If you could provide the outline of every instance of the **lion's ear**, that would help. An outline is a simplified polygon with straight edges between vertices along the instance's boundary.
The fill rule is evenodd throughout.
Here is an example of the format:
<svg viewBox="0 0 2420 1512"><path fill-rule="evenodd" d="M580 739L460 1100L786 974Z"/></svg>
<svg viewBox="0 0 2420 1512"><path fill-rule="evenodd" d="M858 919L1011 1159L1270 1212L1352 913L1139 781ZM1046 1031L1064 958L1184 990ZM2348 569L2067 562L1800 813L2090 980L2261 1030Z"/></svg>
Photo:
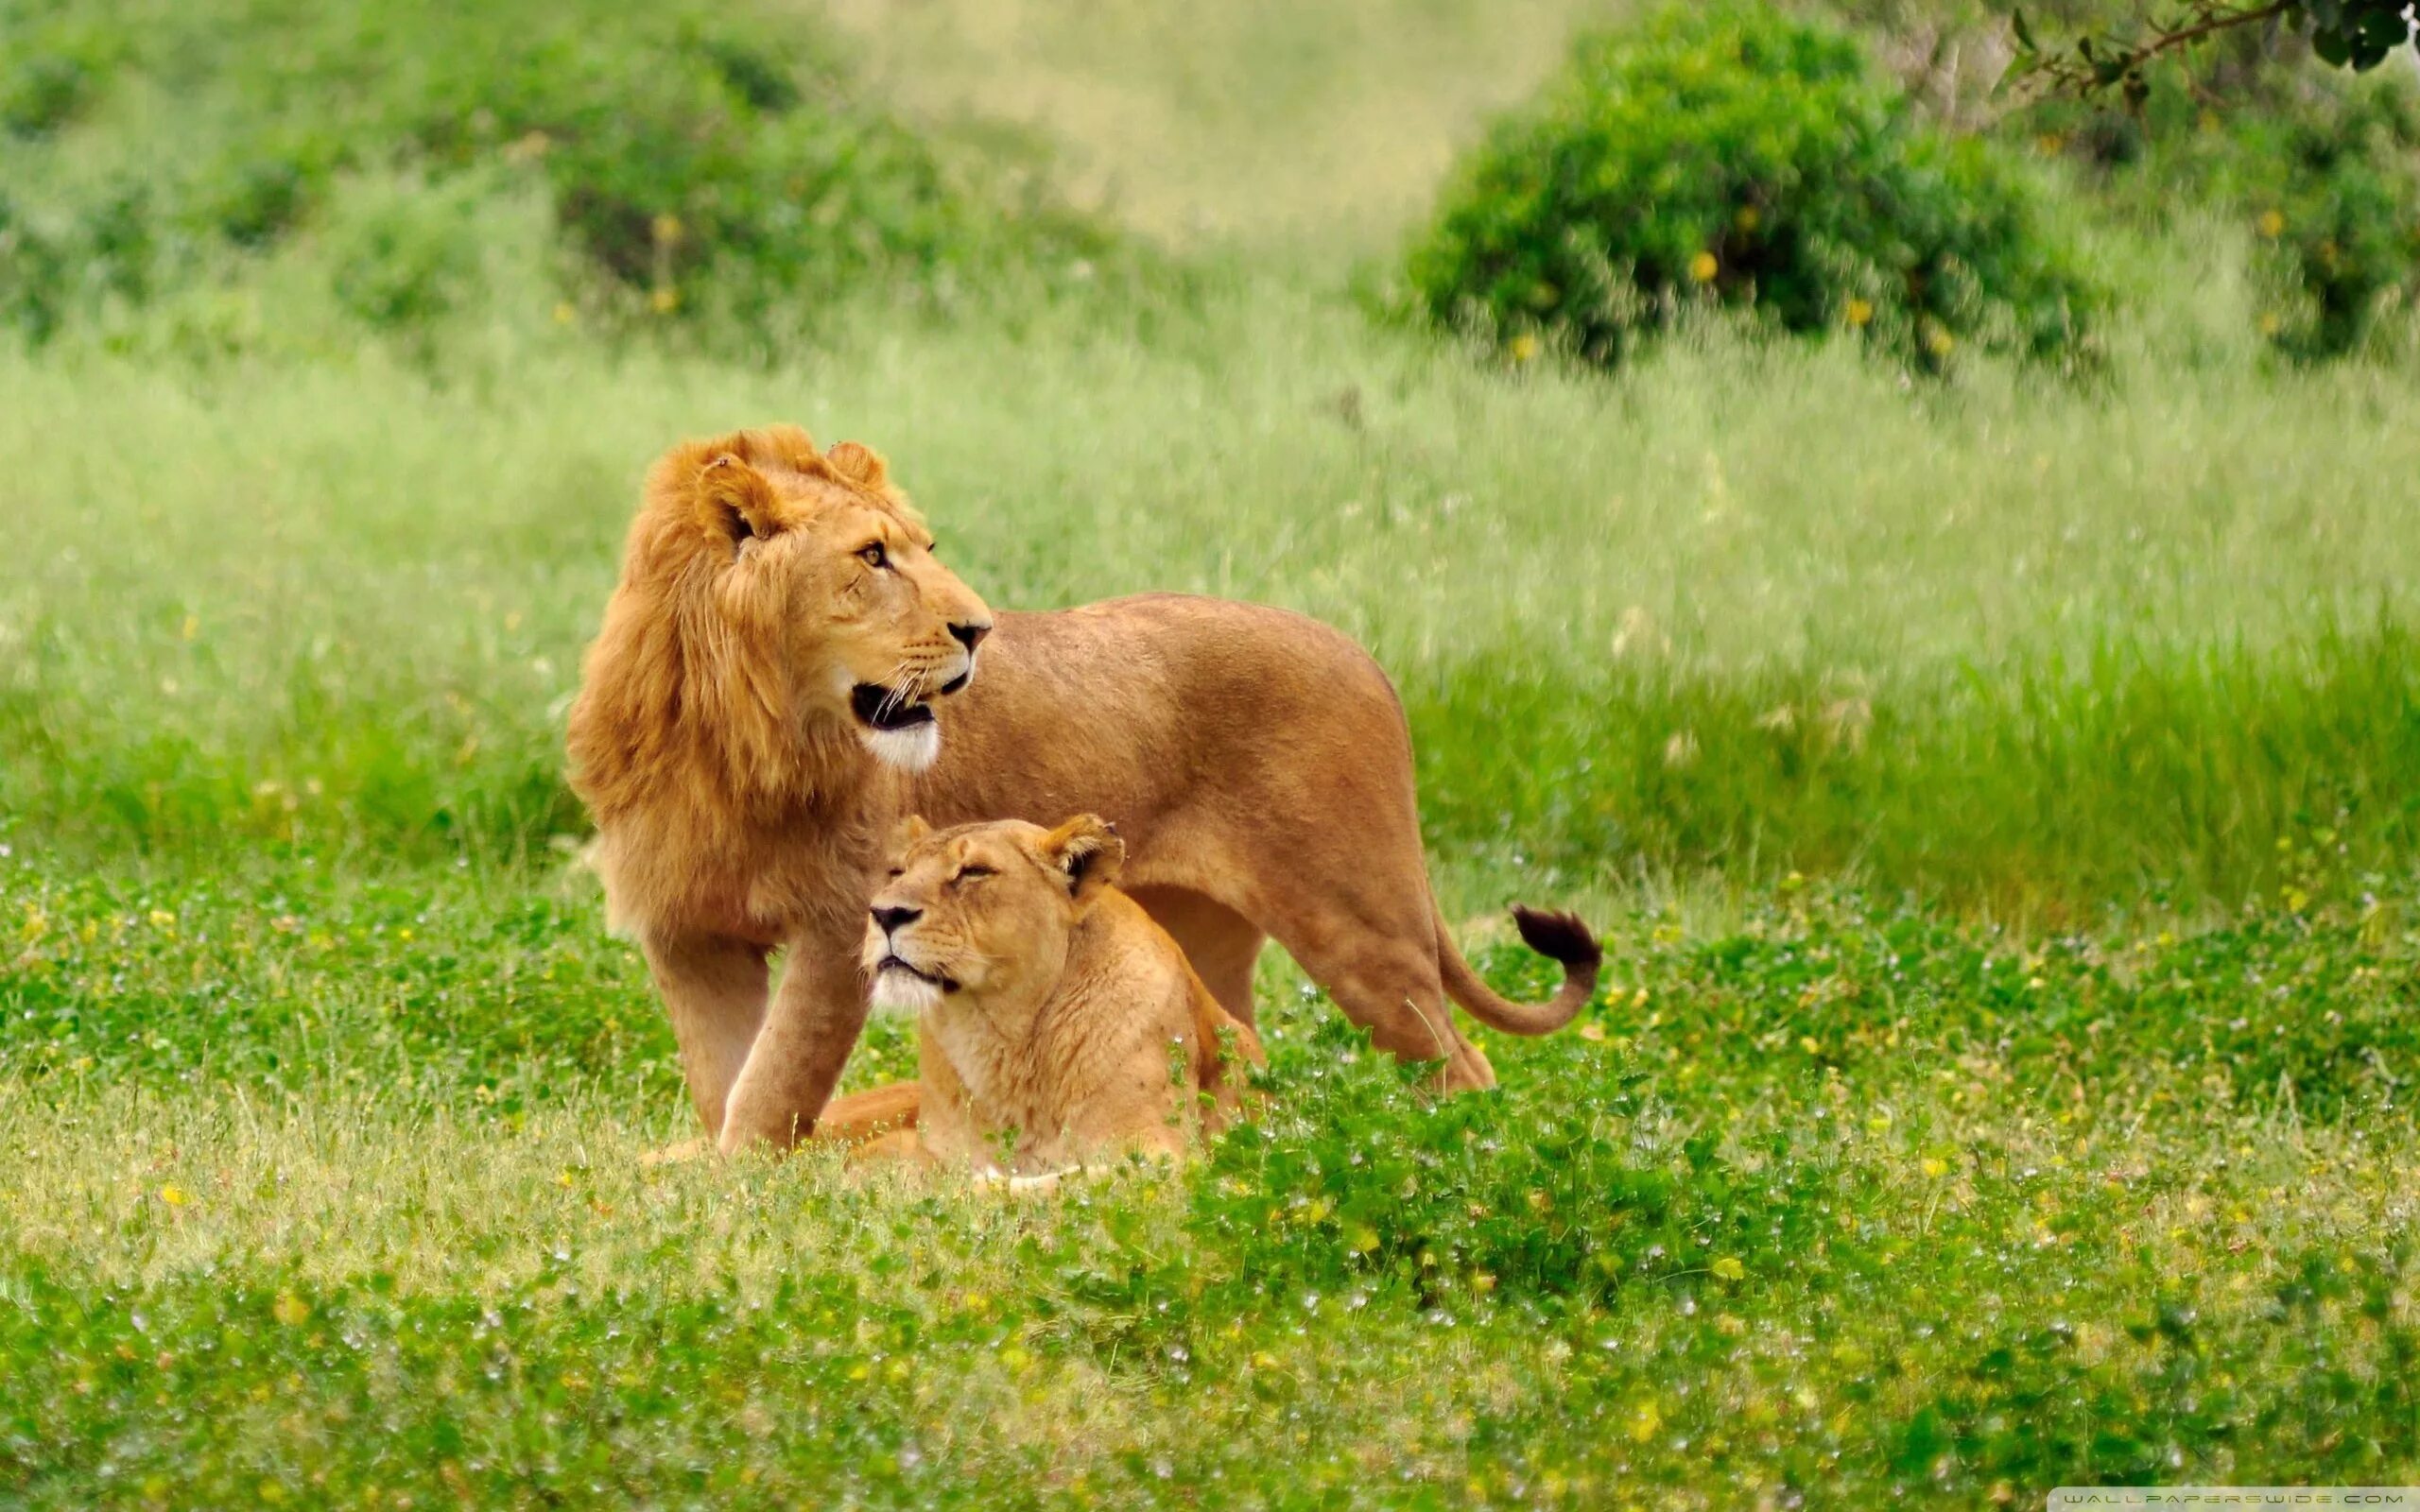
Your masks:
<svg viewBox="0 0 2420 1512"><path fill-rule="evenodd" d="M888 843L888 854L895 858L903 855L916 844L927 837L933 833L931 826L920 816L910 815L902 819L894 826Z"/></svg>
<svg viewBox="0 0 2420 1512"><path fill-rule="evenodd" d="M887 484L887 466L883 458L870 448L854 441L845 441L835 445L825 455L826 462L844 476L868 490L880 490Z"/></svg>
<svg viewBox="0 0 2420 1512"><path fill-rule="evenodd" d="M734 453L722 453L706 463L700 475L698 493L708 524L727 536L735 551L750 539L768 539L780 529L773 488L753 467Z"/></svg>
<svg viewBox="0 0 2420 1512"><path fill-rule="evenodd" d="M1093 815L1082 815L1069 820L1048 833L1040 844L1044 860L1065 876L1071 895L1080 906L1087 904L1116 879L1126 854L1126 847L1110 823Z"/></svg>

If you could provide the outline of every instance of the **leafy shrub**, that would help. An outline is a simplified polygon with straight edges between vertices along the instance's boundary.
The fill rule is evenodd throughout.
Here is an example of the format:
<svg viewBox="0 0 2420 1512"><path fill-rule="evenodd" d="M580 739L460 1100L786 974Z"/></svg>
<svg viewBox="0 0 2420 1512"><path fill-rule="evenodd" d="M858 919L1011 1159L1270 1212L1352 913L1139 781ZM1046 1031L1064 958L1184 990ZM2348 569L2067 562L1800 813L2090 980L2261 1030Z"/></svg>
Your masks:
<svg viewBox="0 0 2420 1512"><path fill-rule="evenodd" d="M454 308L478 275L479 252L474 227L457 195L428 188L414 180L380 200L342 229L334 259L333 288L340 303L355 318L377 329L414 331L432 325Z"/></svg>
<svg viewBox="0 0 2420 1512"><path fill-rule="evenodd" d="M33 223L23 208L0 192L0 323L15 329L37 345L54 333L60 321L65 301L69 258L55 234Z"/></svg>
<svg viewBox="0 0 2420 1512"><path fill-rule="evenodd" d="M243 249L259 249L269 245L300 219L317 187L318 173L293 155L278 153L235 163L224 176L207 214L210 221L230 241Z"/></svg>
<svg viewBox="0 0 2420 1512"><path fill-rule="evenodd" d="M994 187L1015 175L959 173L946 152L864 99L810 24L784 9L681 1L637 12L590 0L567 6L509 0L488 7L417 8L405 20L357 2L307 7L273 0L253 8L138 17L129 0L95 0L95 24L171 105L159 114L199 124L199 140L140 144L133 157L153 166L147 198L97 206L73 174L50 178L62 198L34 207L48 232L38 247L21 228L16 251L0 249L0 277L17 324L48 332L90 306L76 273L63 290L44 273L38 301L25 292L53 251L78 268L83 225L120 247L174 248L179 277L240 277L248 255L270 251L357 185L415 179L439 199L470 183L500 203L539 183L571 257L561 262L581 304L653 321L678 317L762 344L761 318L778 309L808 312L862 287L936 295L1069 266L1109 250L1102 232L1050 204ZM400 331L440 317L469 291L448 208L419 215L400 208L371 225L335 228L333 279L340 303L370 325ZM0 65L7 121L56 123L91 91L90 72ZM141 277L109 276L120 292L153 291L170 270L155 258ZM142 136L141 120L112 127Z"/></svg>
<svg viewBox="0 0 2420 1512"><path fill-rule="evenodd" d="M1752 306L1793 333L1856 327L1932 366L1963 339L2041 354L2070 347L2098 295L2046 221L2041 190L2005 150L1980 140L1952 140L1913 121L1902 94L1875 72L1853 39L1824 27L1750 7L1670 9L1637 29L1585 38L1538 103L1502 123L1460 171L1434 226L1410 255L1409 279L1431 316L1501 337L1557 338L1589 360L1610 365L1670 320L1685 301Z"/></svg>
<svg viewBox="0 0 2420 1512"><path fill-rule="evenodd" d="M2414 150L2420 147L2420 109L2408 87L2384 83L2325 97L2290 112L2244 112L2199 150L2219 191L2248 216L2289 299L2263 322L2281 349L2296 356L2324 359L2351 352L2362 343L2387 299L2420 285L2420 177L2414 176Z"/></svg>
<svg viewBox="0 0 2420 1512"><path fill-rule="evenodd" d="M2178 205L2212 206L2238 219L2256 239L2278 300L2259 316L2264 333L2283 352L2317 360L2352 352L2367 340L2379 312L2420 287L2420 96L2401 79L2343 80L2308 70L2307 43L2289 33L2273 39L2236 34L2220 60L2227 109L2211 109L2203 79L2169 66L2146 76L2135 109L2121 110L2106 100L2054 94L2032 102L2016 120L2040 150L2071 158L2089 170L2088 181L2111 210L2158 227Z"/></svg>
<svg viewBox="0 0 2420 1512"><path fill-rule="evenodd" d="M159 256L148 194L140 184L120 182L105 189L78 218L35 217L0 193L0 330L12 329L34 345L47 340L73 316L112 295L138 301L148 294Z"/></svg>
<svg viewBox="0 0 2420 1512"><path fill-rule="evenodd" d="M873 274L904 270L925 275L982 261L992 235L985 210L953 189L929 147L897 123L845 104L838 77L813 60L793 60L737 39L689 37L659 53L634 48L544 47L478 63L441 84L418 132L441 157L464 157L500 147L534 158L550 187L559 221L576 247L613 282L643 295L659 315L700 305L699 294L749 312L806 293L826 298ZM459 134L462 122L481 123L471 136Z"/></svg>
<svg viewBox="0 0 2420 1512"><path fill-rule="evenodd" d="M97 86L92 68L78 58L58 54L37 54L14 63L0 78L0 127L19 137L39 137L50 134L68 123L90 100Z"/></svg>

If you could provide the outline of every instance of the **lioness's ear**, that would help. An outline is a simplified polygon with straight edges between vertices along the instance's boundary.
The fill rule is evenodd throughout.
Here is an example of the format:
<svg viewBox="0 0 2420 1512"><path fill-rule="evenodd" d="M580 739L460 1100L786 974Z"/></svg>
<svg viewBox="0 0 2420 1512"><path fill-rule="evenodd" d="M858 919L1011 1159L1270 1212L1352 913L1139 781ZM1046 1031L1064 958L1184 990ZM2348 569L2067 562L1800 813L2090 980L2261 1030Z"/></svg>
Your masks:
<svg viewBox="0 0 2420 1512"><path fill-rule="evenodd" d="M933 833L930 825L920 816L910 815L901 819L893 828L888 846L888 855L898 857Z"/></svg>
<svg viewBox="0 0 2420 1512"><path fill-rule="evenodd" d="M883 457L869 448L853 440L834 445L825 455L826 462L844 476L869 490L880 490L887 481L887 467Z"/></svg>
<svg viewBox="0 0 2420 1512"><path fill-rule="evenodd" d="M706 463L700 473L697 491L709 524L728 536L735 552L748 539L768 539L779 529L773 488L752 466L734 454L724 452Z"/></svg>
<svg viewBox="0 0 2420 1512"><path fill-rule="evenodd" d="M1046 834L1040 847L1045 861L1065 875L1071 895L1080 905L1087 904L1116 878L1126 854L1126 847L1110 823L1095 816L1084 814L1067 821Z"/></svg>

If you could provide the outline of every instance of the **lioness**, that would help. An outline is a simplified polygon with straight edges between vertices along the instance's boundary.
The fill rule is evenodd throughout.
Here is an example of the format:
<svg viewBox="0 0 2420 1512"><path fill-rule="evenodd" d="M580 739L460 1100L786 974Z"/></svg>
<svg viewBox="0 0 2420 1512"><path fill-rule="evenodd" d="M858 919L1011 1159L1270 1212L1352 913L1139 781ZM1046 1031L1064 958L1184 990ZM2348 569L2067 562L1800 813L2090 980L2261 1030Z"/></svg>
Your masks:
<svg viewBox="0 0 2420 1512"><path fill-rule="evenodd" d="M1086 814L1047 831L1023 820L978 823L935 832L919 817L905 821L896 839L888 881L873 901L861 956L877 1005L917 1013L921 1096L915 1127L877 1143L869 1153L926 1160L1008 1177L1049 1174L1125 1150L1181 1157L1204 1116L1213 1126L1234 1112L1241 1079L1228 1054L1261 1061L1258 1039L1214 1000L1171 938L1114 884L1125 848L1104 820Z"/></svg>
<svg viewBox="0 0 2420 1512"><path fill-rule="evenodd" d="M636 936L666 999L697 1109L723 1150L809 1134L869 1011L856 949L889 828L912 810L942 823L1090 811L1115 819L1129 847L1126 891L1170 934L1230 1016L1251 1024L1253 963L1272 935L1379 1046L1406 1058L1441 1058L1446 1087L1490 1086L1492 1068L1452 1024L1446 998L1509 1033L1544 1034L1568 1022L1594 991L1600 953L1586 926L1568 915L1513 911L1524 940L1566 967L1561 990L1538 1006L1510 1004L1481 983L1448 938L1425 876L1407 725L1386 675L1340 632L1281 610L1180 595L1145 595L1058 612L999 615L939 562L931 533L870 450L850 442L820 454L803 430L781 425L678 446L655 464L568 726L574 782L598 825L593 854L616 922ZM786 964L769 1003L769 956L779 948Z"/></svg>

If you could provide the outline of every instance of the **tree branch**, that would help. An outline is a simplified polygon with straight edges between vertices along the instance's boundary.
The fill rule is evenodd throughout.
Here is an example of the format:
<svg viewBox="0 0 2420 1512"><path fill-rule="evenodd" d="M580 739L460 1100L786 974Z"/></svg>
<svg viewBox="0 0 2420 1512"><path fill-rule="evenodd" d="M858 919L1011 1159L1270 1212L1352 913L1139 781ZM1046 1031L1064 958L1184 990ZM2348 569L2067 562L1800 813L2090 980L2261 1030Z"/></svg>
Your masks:
<svg viewBox="0 0 2420 1512"><path fill-rule="evenodd" d="M2223 12L2175 32L2165 34L2132 53L2132 61L2138 64L2215 33L2273 19L2295 8L2301 0L2273 0L2248 11Z"/></svg>

